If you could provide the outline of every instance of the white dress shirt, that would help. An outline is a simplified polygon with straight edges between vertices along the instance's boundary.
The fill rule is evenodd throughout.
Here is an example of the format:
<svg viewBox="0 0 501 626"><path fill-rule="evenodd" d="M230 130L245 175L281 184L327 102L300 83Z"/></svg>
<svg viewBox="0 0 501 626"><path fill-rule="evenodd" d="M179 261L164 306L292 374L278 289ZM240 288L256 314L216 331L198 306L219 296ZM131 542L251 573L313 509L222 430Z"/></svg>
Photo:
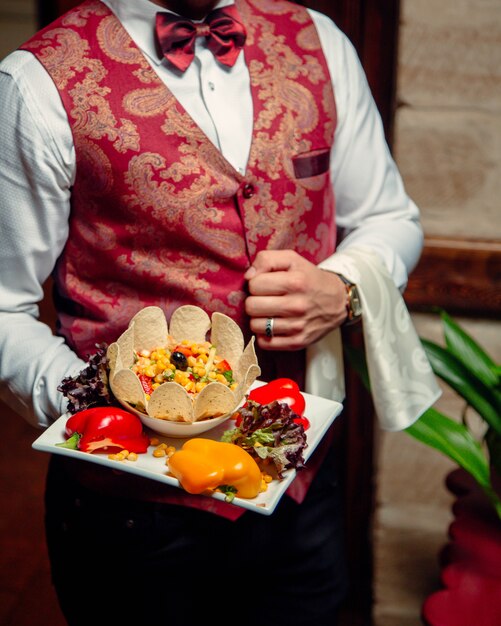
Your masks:
<svg viewBox="0 0 501 626"><path fill-rule="evenodd" d="M57 90L43 67L30 52L14 51L0 65L0 135L2 142L0 158L0 394L3 399L34 425L44 427L64 411L66 402L56 388L65 376L76 374L85 364L38 319L38 304L43 296L43 284L50 275L67 239L71 189L75 176L75 154L70 127ZM337 205L337 222L343 233L339 251L362 246L378 254L400 290L405 287L409 271L415 266L421 252L422 238L418 209L407 195L385 140L382 123L355 50L345 35L325 15L309 10L319 34L332 79L338 112L338 123L331 158L332 179ZM232 69L216 63L201 37L197 39L195 60L184 74L173 72L166 61L158 57L154 41L154 16L160 7L147 0L102 0L116 15L161 78L228 161L238 170L245 172L251 142L253 113L248 71L242 53ZM222 0L218 6L232 4L232 0Z"/></svg>

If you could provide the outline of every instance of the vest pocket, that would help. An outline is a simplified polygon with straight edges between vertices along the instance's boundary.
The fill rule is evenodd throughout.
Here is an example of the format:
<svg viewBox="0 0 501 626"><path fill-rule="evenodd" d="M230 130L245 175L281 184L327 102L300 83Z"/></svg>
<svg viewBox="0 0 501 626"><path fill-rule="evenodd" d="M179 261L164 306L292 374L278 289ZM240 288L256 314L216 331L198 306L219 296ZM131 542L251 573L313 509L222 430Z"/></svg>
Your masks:
<svg viewBox="0 0 501 626"><path fill-rule="evenodd" d="M295 175L297 179L308 178L326 173L329 169L330 161L330 148L323 148L317 150L311 151L292 157L292 162Z"/></svg>

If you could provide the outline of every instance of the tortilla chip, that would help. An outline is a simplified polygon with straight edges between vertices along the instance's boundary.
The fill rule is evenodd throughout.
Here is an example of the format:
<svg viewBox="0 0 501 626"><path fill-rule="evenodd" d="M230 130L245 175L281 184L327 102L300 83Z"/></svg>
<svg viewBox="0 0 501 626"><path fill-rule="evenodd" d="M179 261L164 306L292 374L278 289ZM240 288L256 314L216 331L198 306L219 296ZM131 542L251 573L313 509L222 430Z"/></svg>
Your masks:
<svg viewBox="0 0 501 626"><path fill-rule="evenodd" d="M147 412L149 416L159 419L182 422L194 422L193 407L193 402L189 395L180 384L173 382L166 382L159 386L151 396L147 404Z"/></svg>
<svg viewBox="0 0 501 626"><path fill-rule="evenodd" d="M234 373L234 377L238 382L242 381L245 377L246 373L252 365L257 365L257 356L255 350L255 339L253 336L242 353L240 355L235 368Z"/></svg>
<svg viewBox="0 0 501 626"><path fill-rule="evenodd" d="M134 362L134 329L130 327L118 338L116 343L118 347L117 358L117 368L128 368L132 366Z"/></svg>
<svg viewBox="0 0 501 626"><path fill-rule="evenodd" d="M223 314L215 312L212 317L211 340L212 344L216 346L218 355L223 355L230 365L233 370L242 354L244 347L244 339L242 331L234 321L229 317Z"/></svg>
<svg viewBox="0 0 501 626"><path fill-rule="evenodd" d="M129 369L122 369L113 373L113 376L110 376L110 386L115 397L121 401L129 404L147 406L146 396L139 379L133 371Z"/></svg>
<svg viewBox="0 0 501 626"><path fill-rule="evenodd" d="M108 346L107 350L107 354L106 354L110 370L110 372L114 372L118 370L123 369L123 366L120 358L120 362L118 362L119 356L119 346L116 341Z"/></svg>
<svg viewBox="0 0 501 626"><path fill-rule="evenodd" d="M206 386L196 397L194 403L194 421L198 421L204 419L218 417L225 415L231 412L235 409L235 396L232 390L220 383L214 382Z"/></svg>
<svg viewBox="0 0 501 626"><path fill-rule="evenodd" d="M139 351L145 349L151 349L165 344L168 332L167 324L163 310L158 307L153 306L149 306L138 312L130 321L129 326L133 330L134 344L134 350Z"/></svg>
<svg viewBox="0 0 501 626"><path fill-rule="evenodd" d="M207 333L211 327L211 321L208 315L203 310L198 307L190 305L185 305L175 310L172 315L169 326L169 333L173 338L179 342L187 339L199 343L205 342Z"/></svg>
<svg viewBox="0 0 501 626"><path fill-rule="evenodd" d="M239 383L236 390L234 392L237 403L238 406L250 388L260 375L261 371L260 367L256 364L252 364L248 369L245 374L243 379Z"/></svg>

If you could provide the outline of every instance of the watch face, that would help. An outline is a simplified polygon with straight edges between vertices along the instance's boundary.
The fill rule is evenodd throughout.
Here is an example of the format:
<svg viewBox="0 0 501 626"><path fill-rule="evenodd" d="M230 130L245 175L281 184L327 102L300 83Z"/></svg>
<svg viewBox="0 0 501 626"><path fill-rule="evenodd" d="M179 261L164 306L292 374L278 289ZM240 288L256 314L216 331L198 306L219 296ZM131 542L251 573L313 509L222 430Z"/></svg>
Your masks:
<svg viewBox="0 0 501 626"><path fill-rule="evenodd" d="M358 290L355 285L351 287L350 294L350 306L352 314L352 318L356 318L361 316L362 312L362 308Z"/></svg>

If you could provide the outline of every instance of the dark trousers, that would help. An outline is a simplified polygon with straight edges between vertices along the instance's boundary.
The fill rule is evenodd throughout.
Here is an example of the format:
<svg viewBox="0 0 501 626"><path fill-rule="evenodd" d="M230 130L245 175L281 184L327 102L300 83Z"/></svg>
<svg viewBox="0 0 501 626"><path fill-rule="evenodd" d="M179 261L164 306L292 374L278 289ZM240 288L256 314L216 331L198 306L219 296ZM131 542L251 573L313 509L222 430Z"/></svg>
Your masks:
<svg viewBox="0 0 501 626"><path fill-rule="evenodd" d="M335 626L338 608L346 593L347 581L344 558L341 497L333 456L328 455L301 506L285 495L272 515L266 516L249 511L234 522L200 510L172 505L114 499L86 490L58 470L58 457L52 458L48 475L46 497L46 530L53 580L63 612L70 626L86 626L115 623L132 623L138 626L161 623L177 626L196 626L212 621L220 625L272 624L276 626Z"/></svg>

